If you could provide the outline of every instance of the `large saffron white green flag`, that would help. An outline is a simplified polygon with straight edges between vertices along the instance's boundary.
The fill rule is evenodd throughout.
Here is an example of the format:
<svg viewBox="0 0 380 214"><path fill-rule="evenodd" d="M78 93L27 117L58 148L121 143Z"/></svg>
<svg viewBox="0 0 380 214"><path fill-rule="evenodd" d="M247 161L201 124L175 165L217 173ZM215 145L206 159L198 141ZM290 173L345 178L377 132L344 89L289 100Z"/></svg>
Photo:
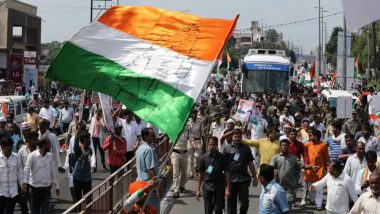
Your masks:
<svg viewBox="0 0 380 214"><path fill-rule="evenodd" d="M215 66L217 59L227 40L233 32L238 16L231 20L203 18L188 14L164 10L152 7L140 7L118 6L110 9L95 22L82 29L66 42L47 72L47 78L64 82L72 86L97 91L112 96L124 104L142 119L155 125L168 134L171 139L175 141L183 127L190 112L210 72Z"/></svg>

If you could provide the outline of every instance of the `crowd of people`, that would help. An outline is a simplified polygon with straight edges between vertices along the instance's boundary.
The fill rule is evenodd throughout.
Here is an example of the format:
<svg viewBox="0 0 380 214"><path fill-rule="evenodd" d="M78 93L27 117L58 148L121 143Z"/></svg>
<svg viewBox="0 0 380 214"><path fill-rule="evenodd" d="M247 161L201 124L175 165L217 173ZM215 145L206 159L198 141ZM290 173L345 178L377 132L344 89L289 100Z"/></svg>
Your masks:
<svg viewBox="0 0 380 214"><path fill-rule="evenodd" d="M203 198L205 213L237 213L239 200L239 213L247 213L249 208L249 185L262 185L259 213L289 213L296 206L315 205L316 210L323 210L323 191L327 186L327 196L325 208L328 213L358 213L375 208L380 191L377 158L380 153L380 142L369 119L368 113L372 113L371 99L375 92L373 88L362 88L357 91L358 101L354 103L351 119L337 119L337 109L322 98L320 94L300 85L295 93L287 94L269 92L261 93L239 92L239 81L228 75L219 79L212 76L190 116L188 121L174 146L170 161L173 169L173 198L179 198L185 192L188 179L197 179L196 199ZM86 92L82 98L83 103L81 109L77 98L64 99L55 97L59 92L55 90L54 100L43 100L37 95L31 99L25 122L16 125L13 113L6 114L6 123L1 125L0 180L0 213L13 213L16 203L20 204L22 213L48 213L52 188L59 197L60 186L57 180L57 173L67 173L68 181L73 202L80 200L92 187L92 174L101 167L112 174L136 156L137 183L131 184L131 199L125 202L126 212L138 212L132 201L152 213L160 213L160 192L155 184L159 175L157 155L154 150L158 130L143 121L127 109L120 107L113 112L114 130L110 131L105 121L100 104L91 103L91 94ZM242 102L253 102L252 110L241 110ZM66 140L60 143L56 136L66 132ZM59 155L66 152L66 160L62 164ZM300 189L303 193L299 203L296 194ZM150 201L147 205L141 200L142 196Z"/></svg>
<svg viewBox="0 0 380 214"><path fill-rule="evenodd" d="M360 87L355 92L358 97L353 106L351 118L337 119L337 109L321 96L320 91L303 86L297 86L296 92L289 94L281 94L276 92L254 93L246 92L240 93L237 89L240 83L229 76L217 80L214 76L203 93L182 133L174 147L171 159L173 166L173 198L179 198L184 191L188 179L197 178L196 199L203 197L205 213L237 213L237 200L240 205L240 213L247 213L249 205L249 186L262 184L259 213L289 213L296 206L314 205L317 212L323 209L328 213L374 213L365 211L373 210L377 202L372 205L365 203L368 198L378 199L379 193L379 174L376 163L380 152L380 142L370 121L369 113L374 115L372 98L376 93L373 87ZM238 106L249 101L254 104L248 114ZM327 197L325 205L323 208L323 192L327 186ZM296 195L300 189L303 193L299 202ZM241 117L242 112L245 116Z"/></svg>
<svg viewBox="0 0 380 214"><path fill-rule="evenodd" d="M49 205L51 198L51 190L55 190L57 198L60 192L60 185L57 180L57 173L67 173L68 183L73 203L77 202L88 192L92 189L92 176L100 167L112 174L119 169L141 151L141 157L137 156L137 165L140 180L147 181L154 177L158 176L158 164L157 157L152 148L156 143L156 135L152 128L146 128L147 124L128 110L119 108L113 113L114 130L110 130L105 123L100 104L90 102L90 93L85 93L82 112L75 100L46 99L38 102L29 101L36 105L30 105L24 122L16 124L14 114L10 112L6 115L5 122L1 123L0 130L0 213L13 213L18 202L22 213L49 213ZM60 153L66 156L65 161L61 163ZM58 134L67 133L59 137L64 139L58 141ZM154 167L154 172L149 171ZM140 176L141 172L146 174ZM159 210L159 205L155 209Z"/></svg>

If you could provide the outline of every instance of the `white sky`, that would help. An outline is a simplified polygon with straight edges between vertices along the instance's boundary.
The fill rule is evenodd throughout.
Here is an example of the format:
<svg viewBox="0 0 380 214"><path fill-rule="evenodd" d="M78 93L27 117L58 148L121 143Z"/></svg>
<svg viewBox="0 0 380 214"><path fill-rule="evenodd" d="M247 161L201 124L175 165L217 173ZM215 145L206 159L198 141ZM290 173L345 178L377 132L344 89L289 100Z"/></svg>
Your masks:
<svg viewBox="0 0 380 214"><path fill-rule="evenodd" d="M147 0L143 1L133 0L119 0L119 5L148 5L170 10L182 11L203 17L232 19L236 14L240 14L237 29L245 29L250 27L250 21L257 20L265 26L280 24L318 17L318 9L313 8L318 5L318 0L216 0ZM89 24L90 20L90 0L21 0L27 3L34 5L38 7L38 15L43 18L42 27L42 42L48 42L56 40L63 41L67 39L81 28ZM302 46L304 52L308 53L318 45L318 19L312 22L274 28L284 34L284 40L292 42L296 46ZM341 0L321 0L322 7L327 10L326 15L344 11L342 10ZM326 18L328 39L334 26L342 26L343 20L343 14L338 15ZM93 5L103 4L103 2L97 2ZM117 0L113 0L113 4L116 5ZM94 18L97 15L95 11Z"/></svg>

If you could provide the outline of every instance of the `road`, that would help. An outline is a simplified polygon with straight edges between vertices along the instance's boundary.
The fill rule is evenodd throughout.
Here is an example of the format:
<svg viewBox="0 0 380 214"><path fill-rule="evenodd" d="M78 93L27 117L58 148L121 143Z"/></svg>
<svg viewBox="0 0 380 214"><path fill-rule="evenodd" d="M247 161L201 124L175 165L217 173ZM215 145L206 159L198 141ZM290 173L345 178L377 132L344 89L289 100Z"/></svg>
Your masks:
<svg viewBox="0 0 380 214"><path fill-rule="evenodd" d="M204 213L204 209L203 200L199 201L196 200L195 195L196 185L196 181L193 179L188 181L185 188L187 189L186 193L180 195L180 198L174 200L171 196L172 192L169 191L166 198L165 197L161 203L161 213L165 214L169 213L178 214L176 213L185 214ZM261 191L262 186L254 187L250 187L249 205L249 209L248 213L258 213L259 203L259 198ZM291 213L314 214L321 214L326 212L325 210L317 212L315 207L311 206L307 206L303 207L296 206ZM297 195L298 200L297 203L299 206L301 198L302 192L303 191L299 191ZM324 199L326 198L324 194Z"/></svg>
<svg viewBox="0 0 380 214"><path fill-rule="evenodd" d="M57 170L58 181L60 186L60 195L58 199L55 195L55 191L52 191L52 198L51 200L49 213L51 214L55 214L62 213L71 206L73 205L73 204L70 192L68 185L68 182L67 173L59 174ZM94 187L97 185L107 177L111 174L107 171L103 170L103 167L99 164L98 165L98 169L97 172L92 174L92 179L93 181L92 186ZM61 162L63 164L64 164L66 156L65 152L60 154ZM15 213L21 213L18 205L16 205ZM97 155L98 159L98 164L100 161L100 156L99 154Z"/></svg>

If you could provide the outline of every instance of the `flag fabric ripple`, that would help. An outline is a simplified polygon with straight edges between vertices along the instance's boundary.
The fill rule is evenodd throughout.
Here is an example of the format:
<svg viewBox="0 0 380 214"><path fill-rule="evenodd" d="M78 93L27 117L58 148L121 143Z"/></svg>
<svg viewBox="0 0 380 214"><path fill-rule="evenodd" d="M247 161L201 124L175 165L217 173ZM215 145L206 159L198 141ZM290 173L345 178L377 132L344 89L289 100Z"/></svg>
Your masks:
<svg viewBox="0 0 380 214"><path fill-rule="evenodd" d="M231 35L237 22L238 16L231 20L203 18L188 14L144 6L119 6L111 8L96 21L83 28L66 42L54 60L47 73L47 78L64 82L74 87L92 90L109 95L120 101L142 119L153 124L169 135L172 141L176 140L186 122L191 110L219 56L227 40Z"/></svg>

